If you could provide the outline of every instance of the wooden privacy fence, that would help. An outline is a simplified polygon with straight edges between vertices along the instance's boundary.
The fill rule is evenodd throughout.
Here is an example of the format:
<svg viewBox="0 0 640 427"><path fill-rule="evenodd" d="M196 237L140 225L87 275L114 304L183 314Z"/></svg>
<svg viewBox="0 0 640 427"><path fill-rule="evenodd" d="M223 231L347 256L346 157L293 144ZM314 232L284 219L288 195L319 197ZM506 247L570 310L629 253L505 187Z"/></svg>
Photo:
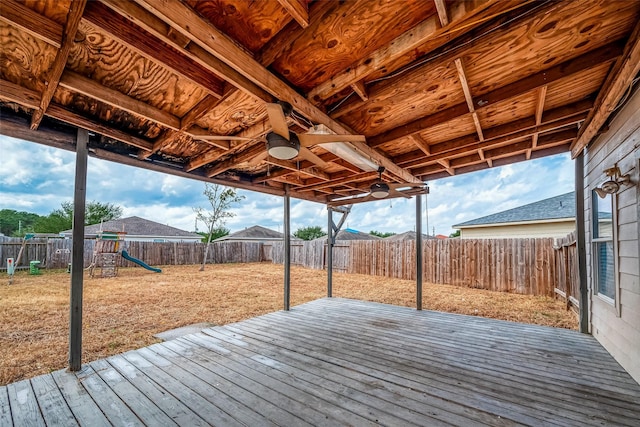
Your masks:
<svg viewBox="0 0 640 427"><path fill-rule="evenodd" d="M141 260L150 265L192 265L202 263L205 243L155 242L124 242L121 248L126 249L130 256ZM39 260L43 268L57 269L66 268L71 261L72 239L32 239L27 241L19 267L28 267L30 261ZM207 263L236 263L259 262L264 261L262 244L258 242L219 242L210 244ZM5 238L0 241L0 259L2 263L1 269L6 270L6 259L10 257L16 259L23 241L19 238ZM95 239L86 239L84 243L84 257L83 264L85 268L91 265L95 243ZM121 257L117 257L118 267L124 267L137 266Z"/></svg>
<svg viewBox="0 0 640 427"><path fill-rule="evenodd" d="M496 291L536 295L554 295L558 273L553 238L533 239L432 239L423 241L423 279L429 283L459 285ZM349 273L375 275L415 280L415 241L398 241L373 240L369 241L342 241L336 244L333 255L335 271ZM326 242L297 242L291 245L291 263L317 269L326 269ZM273 244L271 251L273 263L283 263L283 245L279 242Z"/></svg>
<svg viewBox="0 0 640 427"><path fill-rule="evenodd" d="M554 290L555 294L563 298L566 303L567 309L571 308L575 310L579 309L579 280L577 262L577 256L576 233L574 232L561 239L556 239L554 245L557 269L556 285Z"/></svg>

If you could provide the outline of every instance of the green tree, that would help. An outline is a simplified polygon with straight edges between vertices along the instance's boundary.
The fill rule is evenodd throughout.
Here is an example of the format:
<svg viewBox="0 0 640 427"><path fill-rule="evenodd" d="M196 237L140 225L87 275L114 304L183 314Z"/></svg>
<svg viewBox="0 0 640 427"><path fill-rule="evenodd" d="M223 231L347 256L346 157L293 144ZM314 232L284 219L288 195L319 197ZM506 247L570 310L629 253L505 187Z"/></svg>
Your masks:
<svg viewBox="0 0 640 427"><path fill-rule="evenodd" d="M208 256L209 244L211 242L214 230L221 228L225 223L227 219L235 216L235 213L228 211L233 204L239 202L244 199L244 196L238 195L235 189L229 188L215 184L205 183L205 188L203 193L207 198L212 210L206 210L200 207L194 208L196 214L196 218L204 223L207 228L206 232L208 235L205 248L203 260L200 271L204 271L206 262Z"/></svg>
<svg viewBox="0 0 640 427"><path fill-rule="evenodd" d="M322 230L320 226L310 226L308 227L302 227L295 231L293 235L298 238L307 241L315 239L327 235L327 233Z"/></svg>
<svg viewBox="0 0 640 427"><path fill-rule="evenodd" d="M230 232L229 228L223 227L219 227L215 229L214 229L211 234L203 232L199 232L197 233L203 236L201 240L204 244L208 241L213 241L229 234Z"/></svg>
<svg viewBox="0 0 640 427"><path fill-rule="evenodd" d="M0 212L0 233L1 233L7 236L24 236L25 233L34 231L34 226L41 217L37 214L23 211L18 211L10 209L2 209Z"/></svg>
<svg viewBox="0 0 640 427"><path fill-rule="evenodd" d="M380 232L375 230L371 230L369 234L383 238L389 237L394 235L397 233L391 232Z"/></svg>
<svg viewBox="0 0 640 427"><path fill-rule="evenodd" d="M459 230L457 230L453 233L452 233L448 236L451 238L460 237L461 233L461 230L457 229Z"/></svg>
<svg viewBox="0 0 640 427"><path fill-rule="evenodd" d="M41 217L34 227L36 232L51 233L56 233L72 228L73 218L73 202L67 201L61 203L61 207L52 211L47 217ZM111 203L104 203L93 201L86 204L84 225L98 224L102 221L107 221L120 218L122 214L122 208Z"/></svg>

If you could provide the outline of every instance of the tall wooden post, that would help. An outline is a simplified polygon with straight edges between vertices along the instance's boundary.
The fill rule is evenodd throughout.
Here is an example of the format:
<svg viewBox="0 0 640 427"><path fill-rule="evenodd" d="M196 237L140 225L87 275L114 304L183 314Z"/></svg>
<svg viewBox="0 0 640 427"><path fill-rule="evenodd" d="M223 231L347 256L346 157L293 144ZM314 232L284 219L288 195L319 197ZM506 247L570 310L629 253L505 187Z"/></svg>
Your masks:
<svg viewBox="0 0 640 427"><path fill-rule="evenodd" d="M290 309L290 203L289 188L287 184L285 188L284 207L284 310L287 311Z"/></svg>
<svg viewBox="0 0 640 427"><path fill-rule="evenodd" d="M422 261L423 263L422 248L422 228L421 195L416 195L416 306L417 310L422 310L422 288L423 282L422 278L423 274L423 268Z"/></svg>
<svg viewBox="0 0 640 427"><path fill-rule="evenodd" d="M333 211L331 207L328 207L327 245L327 297L332 297L332 276L333 254L332 248L334 243L333 216Z"/></svg>
<svg viewBox="0 0 640 427"><path fill-rule="evenodd" d="M575 159L575 186L576 208L576 247L578 258L578 269L580 298L579 303L579 324L580 332L589 334L589 316L586 259L586 244L585 221L584 196L584 149Z"/></svg>
<svg viewBox="0 0 640 427"><path fill-rule="evenodd" d="M69 371L77 371L81 369L82 351L82 324L83 290L84 252L84 225L86 194L87 162L88 154L87 146L88 140L88 130L78 128L76 143L76 161L72 239L70 308L69 362Z"/></svg>

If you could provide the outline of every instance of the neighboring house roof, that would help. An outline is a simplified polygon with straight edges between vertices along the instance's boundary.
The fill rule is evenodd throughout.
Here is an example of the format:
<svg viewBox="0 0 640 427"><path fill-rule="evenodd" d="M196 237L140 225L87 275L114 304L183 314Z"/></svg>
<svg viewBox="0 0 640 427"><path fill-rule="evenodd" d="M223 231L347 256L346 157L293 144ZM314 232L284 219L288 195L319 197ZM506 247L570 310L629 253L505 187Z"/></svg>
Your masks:
<svg viewBox="0 0 640 427"><path fill-rule="evenodd" d="M370 234L361 232L353 229L348 228L338 232L335 237L335 240L347 241L348 240L381 240L381 238ZM327 240L326 236L318 238L313 240Z"/></svg>
<svg viewBox="0 0 640 427"><path fill-rule="evenodd" d="M257 225L251 227L235 232L217 239L215 241L237 240L240 241L268 241L283 240L283 233ZM291 237L292 240L300 240L294 237Z"/></svg>
<svg viewBox="0 0 640 427"><path fill-rule="evenodd" d="M384 240L389 241L411 241L416 240L416 235L417 235L415 231L406 231L406 232L398 234L397 234L384 238ZM423 235L423 240L429 239L433 239L435 237L424 234Z"/></svg>
<svg viewBox="0 0 640 427"><path fill-rule="evenodd" d="M174 237L193 239L202 239L200 235L142 218L135 216L123 218L107 221L100 224L85 226L85 236L96 235L101 231L122 231L126 232L128 236L151 236ZM59 233L65 235L71 235L73 230L67 230Z"/></svg>
<svg viewBox="0 0 640 427"><path fill-rule="evenodd" d="M565 219L574 219L576 214L575 195L574 191L564 194L493 214L472 220L452 226L452 228L460 228L489 225L509 223L528 222L540 222Z"/></svg>

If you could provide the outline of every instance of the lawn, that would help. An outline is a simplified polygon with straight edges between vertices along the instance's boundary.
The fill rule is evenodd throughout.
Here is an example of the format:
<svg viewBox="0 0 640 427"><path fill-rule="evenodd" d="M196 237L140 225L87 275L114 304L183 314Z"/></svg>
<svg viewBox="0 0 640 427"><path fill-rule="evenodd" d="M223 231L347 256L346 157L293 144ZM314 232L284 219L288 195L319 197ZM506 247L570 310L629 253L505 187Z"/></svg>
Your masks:
<svg viewBox="0 0 640 427"><path fill-rule="evenodd" d="M140 268L121 269L117 278L84 278L83 363L158 342L152 335L166 330L201 322L209 322L220 325L282 309L283 281L283 266L269 263L208 265L204 272L198 271L199 266L166 266L159 275ZM0 385L66 367L68 353L69 273L45 271L40 277L19 273L11 286L5 276L0 287ZM573 329L578 326L575 314L566 310L563 303L552 298L525 296L443 285L424 284L423 308ZM333 283L333 296L415 307L415 283L411 281L372 276L335 273ZM291 306L326 296L326 272L293 266L291 273Z"/></svg>

